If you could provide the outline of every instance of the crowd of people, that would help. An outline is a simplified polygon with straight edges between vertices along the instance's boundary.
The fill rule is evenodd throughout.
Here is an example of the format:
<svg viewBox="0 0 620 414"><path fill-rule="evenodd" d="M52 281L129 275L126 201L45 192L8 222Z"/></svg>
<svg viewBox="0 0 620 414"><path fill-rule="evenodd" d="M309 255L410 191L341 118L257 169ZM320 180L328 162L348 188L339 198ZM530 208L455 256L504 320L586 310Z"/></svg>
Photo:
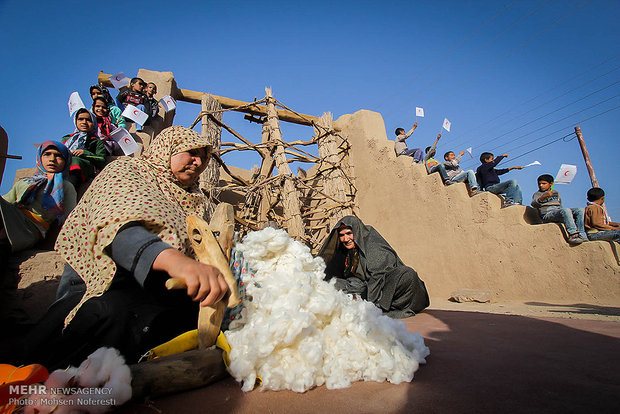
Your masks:
<svg viewBox="0 0 620 414"><path fill-rule="evenodd" d="M499 176L507 173L512 170L522 170L523 166L515 166L508 168L496 168L499 163L509 155L505 154L495 157L491 152L483 152L480 156L480 163L475 172L471 170L465 171L458 165L466 151L461 151L457 157L453 151L449 151L444 154L444 162L440 163L434 157L441 134L438 135L434 143L423 151L419 148L408 149L406 141L418 127L417 120L407 133L400 127L395 130L394 150L397 156L408 156L413 158L413 163L424 163L428 174L438 172L445 186L460 182L466 182L471 197L483 190L499 195L503 195L501 207L505 208L515 205L522 205L522 192L517 180L513 179L502 182ZM591 188L587 193L587 208L563 208L558 190L554 190L554 178L548 174L544 174L537 178L539 191L533 194L531 205L535 208L544 223L554 222L564 224L568 235L568 243L575 245L591 240L604 240L620 242L620 224L612 222L604 205L604 191L600 188Z"/></svg>

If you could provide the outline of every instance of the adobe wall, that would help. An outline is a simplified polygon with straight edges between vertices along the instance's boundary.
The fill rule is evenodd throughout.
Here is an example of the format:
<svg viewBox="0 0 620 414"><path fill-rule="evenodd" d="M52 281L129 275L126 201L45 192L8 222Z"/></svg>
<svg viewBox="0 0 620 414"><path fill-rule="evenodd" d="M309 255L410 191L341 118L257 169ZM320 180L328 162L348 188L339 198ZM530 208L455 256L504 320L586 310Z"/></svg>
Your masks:
<svg viewBox="0 0 620 414"><path fill-rule="evenodd" d="M387 139L382 115L362 109L354 114L342 116L335 122L352 145L350 162L353 166L360 217L365 223L373 225L392 245L406 264L416 269L427 285L431 297L446 298L455 290L466 288L490 291L495 300L538 300L564 302L583 301L589 303L620 304L620 269L609 242L590 242L574 247L567 245L558 224L529 225L524 218L526 207L516 206L501 210L499 197L489 193L482 193L470 199L464 183L446 187L442 185L438 174L427 175L423 165L412 165L410 157L396 158L393 148L394 141Z"/></svg>

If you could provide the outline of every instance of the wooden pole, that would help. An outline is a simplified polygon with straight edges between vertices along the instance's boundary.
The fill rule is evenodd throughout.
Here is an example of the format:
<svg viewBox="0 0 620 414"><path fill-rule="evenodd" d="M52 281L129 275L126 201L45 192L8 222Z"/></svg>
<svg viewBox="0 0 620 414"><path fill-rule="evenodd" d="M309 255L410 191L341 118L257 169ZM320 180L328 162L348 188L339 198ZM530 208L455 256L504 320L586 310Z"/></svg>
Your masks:
<svg viewBox="0 0 620 414"><path fill-rule="evenodd" d="M590 176L591 182L593 187L599 187L599 184L594 172L594 170L591 162L581 130L579 126L576 126L574 129L583 155L588 172Z"/></svg>
<svg viewBox="0 0 620 414"><path fill-rule="evenodd" d="M208 195L209 199L207 207L207 217L211 218L215 207L215 201L219 195L215 192L219 181L219 173L220 169L217 160L212 156L205 171L200 175L199 185L203 192ZM207 138L209 143L212 145L214 151L219 151L221 142L221 128L211 117L202 116L202 124L201 135ZM203 94L201 106L203 111L216 111L221 109L221 105L208 94ZM222 116L222 112L215 112L213 117L221 122Z"/></svg>
<svg viewBox="0 0 620 414"><path fill-rule="evenodd" d="M232 108L249 105L249 106L236 110L239 112L262 116L267 116L267 109L265 105L259 105L251 103L220 96L211 95L213 99L217 100L221 104L224 109ZM315 116L295 113L287 110L281 109L277 111L279 119L288 122L304 125L311 125L319 119ZM185 89L174 88L173 93L173 97L177 100L192 103L201 104L204 93ZM111 75L101 71L98 76L98 82L107 87L113 87L112 83L108 80Z"/></svg>
<svg viewBox="0 0 620 414"><path fill-rule="evenodd" d="M301 211L300 199L292 179L292 173L288 164L283 145L277 145L274 156L275 162L279 175L283 177L283 183L281 193L281 198L283 206L285 220L287 221L287 231L292 238L297 239L301 239L305 235ZM271 89L265 88L267 100L267 122L269 134L269 140L277 143L282 141L282 135L278 117Z"/></svg>

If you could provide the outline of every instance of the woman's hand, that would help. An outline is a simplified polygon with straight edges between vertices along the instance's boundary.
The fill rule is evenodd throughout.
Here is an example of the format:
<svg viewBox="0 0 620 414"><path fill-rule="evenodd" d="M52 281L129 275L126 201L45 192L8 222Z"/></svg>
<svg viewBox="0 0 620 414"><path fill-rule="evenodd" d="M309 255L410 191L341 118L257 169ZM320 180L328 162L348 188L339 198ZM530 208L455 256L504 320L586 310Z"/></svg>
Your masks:
<svg viewBox="0 0 620 414"><path fill-rule="evenodd" d="M180 279L184 281L187 287L187 294L195 301L199 301L201 306L212 306L224 298L229 289L227 284L222 274L216 267L204 264L192 259L175 249L166 249L157 256L152 266L153 270L165 271L173 278Z"/></svg>

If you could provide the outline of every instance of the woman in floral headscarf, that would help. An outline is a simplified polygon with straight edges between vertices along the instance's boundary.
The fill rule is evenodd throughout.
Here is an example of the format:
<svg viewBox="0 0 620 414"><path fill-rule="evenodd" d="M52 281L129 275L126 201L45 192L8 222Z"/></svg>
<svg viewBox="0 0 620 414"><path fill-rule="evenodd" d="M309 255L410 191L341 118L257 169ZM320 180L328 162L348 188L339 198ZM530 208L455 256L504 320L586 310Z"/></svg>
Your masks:
<svg viewBox="0 0 620 414"><path fill-rule="evenodd" d="M56 249L67 262L58 291L56 301L25 342L24 348L29 362L40 362L48 368L77 364L100 346L116 347L130 364L149 349L197 326L198 302L203 306L210 306L221 300L229 289L219 269L194 260L185 222L188 215L205 216L205 197L198 189L197 182L209 159L211 148L206 139L190 129L174 126L162 131L142 157L118 159L107 166L95 179L68 220L58 238ZM166 291L164 284L169 277L183 279L188 291Z"/></svg>
<svg viewBox="0 0 620 414"><path fill-rule="evenodd" d="M52 223L57 221L61 226L68 214L76 206L76 192L73 186L65 179L73 156L64 145L57 141L46 141L37 148L36 164L39 171L36 175L19 180L0 200L0 212L2 220L0 224L0 244L4 246L4 254L9 244L11 251L16 252L32 246L44 238Z"/></svg>
<svg viewBox="0 0 620 414"><path fill-rule="evenodd" d="M97 135L97 123L95 115L84 107L75 112L73 119L76 130L74 133L64 136L62 141L72 154L73 158L70 167L68 180L72 183L77 190L79 185L94 177L97 171L103 168L106 162L107 151L103 142Z"/></svg>

